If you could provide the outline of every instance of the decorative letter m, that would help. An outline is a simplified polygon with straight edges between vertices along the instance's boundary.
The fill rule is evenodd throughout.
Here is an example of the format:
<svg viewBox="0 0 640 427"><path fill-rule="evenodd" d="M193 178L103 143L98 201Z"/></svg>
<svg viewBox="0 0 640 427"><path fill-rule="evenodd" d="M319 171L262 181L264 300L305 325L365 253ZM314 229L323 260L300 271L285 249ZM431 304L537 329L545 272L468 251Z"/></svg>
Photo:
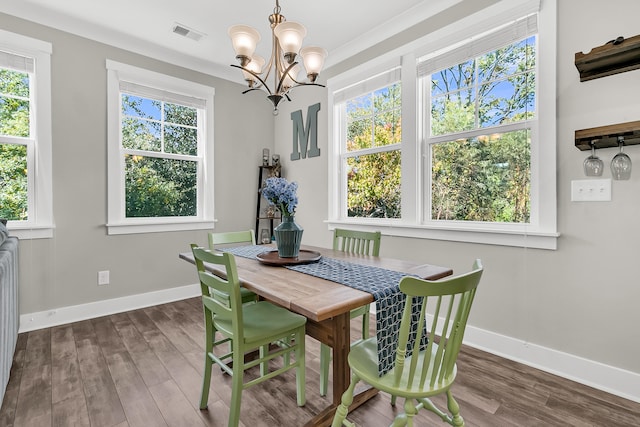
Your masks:
<svg viewBox="0 0 640 427"><path fill-rule="evenodd" d="M291 113L291 118L293 122L293 149L290 157L292 161L307 157L307 148L310 141L310 146L308 152L310 157L320 156L320 150L317 144L317 116L320 109L320 102L308 107L306 127L303 127L303 122L302 111L298 110Z"/></svg>

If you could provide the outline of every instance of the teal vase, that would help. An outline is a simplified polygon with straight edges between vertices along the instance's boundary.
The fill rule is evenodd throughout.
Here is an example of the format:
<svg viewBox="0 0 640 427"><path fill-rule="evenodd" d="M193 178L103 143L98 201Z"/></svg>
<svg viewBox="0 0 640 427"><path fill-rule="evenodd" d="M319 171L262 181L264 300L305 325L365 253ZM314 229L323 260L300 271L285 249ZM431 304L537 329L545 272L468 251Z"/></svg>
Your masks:
<svg viewBox="0 0 640 427"><path fill-rule="evenodd" d="M278 254L280 258L294 258L298 257L299 253L302 236L304 230L295 221L294 216L283 216L282 221L274 230L274 233L278 250Z"/></svg>

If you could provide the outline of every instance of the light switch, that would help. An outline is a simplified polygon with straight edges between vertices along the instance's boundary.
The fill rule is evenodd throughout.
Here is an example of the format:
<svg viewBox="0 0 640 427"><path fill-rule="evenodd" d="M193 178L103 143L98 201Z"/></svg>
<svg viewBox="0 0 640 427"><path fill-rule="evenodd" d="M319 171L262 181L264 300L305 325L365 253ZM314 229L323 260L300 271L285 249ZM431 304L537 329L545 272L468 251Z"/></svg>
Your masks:
<svg viewBox="0 0 640 427"><path fill-rule="evenodd" d="M571 201L611 201L611 179L589 179L587 180L573 180L571 183Z"/></svg>

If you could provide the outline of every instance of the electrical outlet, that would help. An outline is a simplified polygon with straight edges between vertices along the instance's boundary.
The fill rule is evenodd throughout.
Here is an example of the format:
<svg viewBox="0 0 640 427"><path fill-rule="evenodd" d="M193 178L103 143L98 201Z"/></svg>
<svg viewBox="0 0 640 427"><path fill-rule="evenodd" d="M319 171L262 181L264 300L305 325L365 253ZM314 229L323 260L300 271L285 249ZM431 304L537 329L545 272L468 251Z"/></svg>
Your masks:
<svg viewBox="0 0 640 427"><path fill-rule="evenodd" d="M98 285L108 285L109 283L109 271L107 270L105 271L99 271L98 274Z"/></svg>
<svg viewBox="0 0 640 427"><path fill-rule="evenodd" d="M588 180L573 180L571 183L571 201L611 201L611 179L590 179Z"/></svg>

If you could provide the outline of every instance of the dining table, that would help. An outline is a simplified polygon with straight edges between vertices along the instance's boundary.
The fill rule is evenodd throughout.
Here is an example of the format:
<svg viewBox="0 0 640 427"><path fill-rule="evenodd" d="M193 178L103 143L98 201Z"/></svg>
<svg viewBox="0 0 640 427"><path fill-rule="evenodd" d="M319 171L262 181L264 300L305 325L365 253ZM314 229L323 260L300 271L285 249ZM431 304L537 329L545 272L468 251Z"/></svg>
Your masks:
<svg viewBox="0 0 640 427"><path fill-rule="evenodd" d="M375 302L371 293L324 278L307 274L287 268L287 264L295 264L295 260L273 261L273 252L277 248L272 244L263 245L264 254L272 253L269 257L254 258L235 256L236 263L240 284L266 300L306 317L306 334L315 339L333 348L333 362L332 395L330 404L305 424L305 426L329 426L343 394L350 382L350 371L347 360L351 344L350 327L350 310ZM301 250L305 255L312 254L319 258L326 258L343 262L389 270L430 280L436 280L452 274L452 268L384 257L354 254L320 247L302 245ZM350 410L357 408L376 394L378 390L371 388L362 388L354 397ZM194 264L192 252L179 253L179 258ZM205 265L206 269L216 274L225 273L213 265Z"/></svg>

